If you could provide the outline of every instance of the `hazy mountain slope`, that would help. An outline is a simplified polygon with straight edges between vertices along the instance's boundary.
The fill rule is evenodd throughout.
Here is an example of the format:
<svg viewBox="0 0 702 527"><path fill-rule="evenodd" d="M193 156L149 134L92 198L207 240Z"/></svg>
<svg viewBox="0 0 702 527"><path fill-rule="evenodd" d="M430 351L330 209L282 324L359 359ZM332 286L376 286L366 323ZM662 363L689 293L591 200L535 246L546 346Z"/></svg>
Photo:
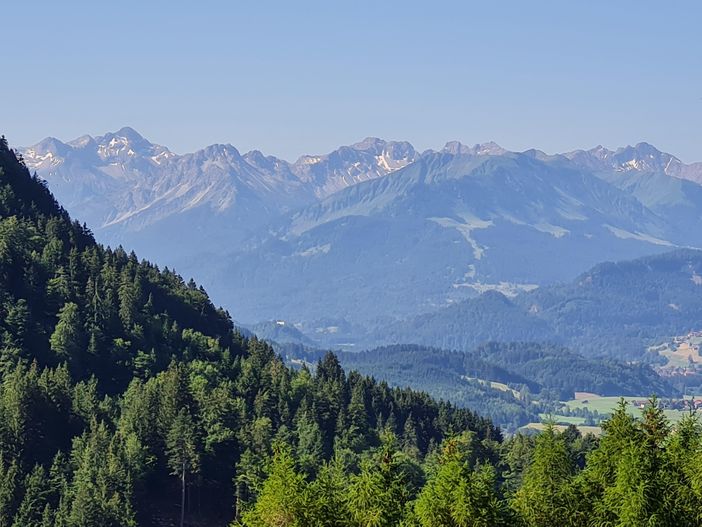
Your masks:
<svg viewBox="0 0 702 527"><path fill-rule="evenodd" d="M660 151L645 142L613 151L600 147L587 151L575 151L561 157L569 158L572 164L591 170L597 175L633 196L648 208L660 216L679 233L681 238L696 239L696 235L702 230L702 185L702 163L686 165L674 156Z"/></svg>
<svg viewBox="0 0 702 527"><path fill-rule="evenodd" d="M254 151L242 156L233 145L213 145L190 154L178 155L145 139L129 127L94 138L87 136L65 144L52 137L22 151L27 166L47 180L51 189L70 211L79 214L103 241L127 246L169 265L177 265L191 275L214 253L223 254L281 213L314 201L319 197L352 184L384 175L415 160L419 156L408 143L394 143L370 138L349 147L343 147L327 155L303 157L294 164ZM191 240L186 247L182 242L184 236Z"/></svg>
<svg viewBox="0 0 702 527"><path fill-rule="evenodd" d="M291 170L304 182L312 186L317 197L323 198L345 188L361 182L384 176L417 160L421 156L409 142L387 142L377 138L369 138L349 146L344 146L326 155L307 155L300 158L291 166Z"/></svg>
<svg viewBox="0 0 702 527"><path fill-rule="evenodd" d="M584 166L599 171L606 171L613 170L619 172L657 173L681 179L693 181L698 183L702 182L702 163L685 164L673 155L660 151L648 143L643 142L633 146L622 147L614 151L598 146L589 150L578 150L564 154L564 156L580 166Z"/></svg>
<svg viewBox="0 0 702 527"><path fill-rule="evenodd" d="M645 143L612 151L602 148L551 156L534 149L517 155L493 143L470 146L451 141L439 152L418 153L410 144L370 138L327 154L303 156L293 164L255 150L242 155L232 145L214 145L190 154L178 155L127 128L95 138L87 136L66 144L51 138L23 151L28 167L37 170L70 211L85 219L100 240L134 249L205 283L217 300L232 308L234 316L247 323L280 318L303 324L302 329L341 344L362 326L429 312L494 289L510 296L538 285L569 280L600 261L625 259L681 247L702 247L702 187L695 182L698 165L687 165Z"/></svg>
<svg viewBox="0 0 702 527"><path fill-rule="evenodd" d="M414 342L454 349L469 350L482 342L493 340L535 340L561 342L581 353L617 356L641 357L647 346L666 336L680 334L700 327L702 319L702 251L680 250L671 253L624 262L600 264L568 284L543 287L510 300L495 293L486 294L476 299L470 299L440 311L416 317L382 329L371 341Z"/></svg>
<svg viewBox="0 0 702 527"><path fill-rule="evenodd" d="M181 256L237 242L283 210L300 205L310 199L311 191L293 175L283 172L263 171L249 164L232 145L213 145L195 153L179 156L160 146L152 144L130 128L94 138L87 137L65 144L51 138L22 152L29 169L37 170L68 209L79 214L102 240L140 250L149 257L163 257L163 262L170 265L180 262ZM183 236L190 238L191 243L184 248Z"/></svg>
<svg viewBox="0 0 702 527"><path fill-rule="evenodd" d="M227 258L216 281L223 284L225 277L234 278L222 297L226 304L236 298L243 321L281 317L296 322L311 322L332 315L354 322L368 323L384 317L402 317L436 309L492 288L511 294L538 284L569 279L601 260L630 258L697 241L683 236L633 196L587 171L521 154L483 155L428 153L414 163L390 175L347 188L315 204L293 212L272 226L271 234L251 240L246 247Z"/></svg>

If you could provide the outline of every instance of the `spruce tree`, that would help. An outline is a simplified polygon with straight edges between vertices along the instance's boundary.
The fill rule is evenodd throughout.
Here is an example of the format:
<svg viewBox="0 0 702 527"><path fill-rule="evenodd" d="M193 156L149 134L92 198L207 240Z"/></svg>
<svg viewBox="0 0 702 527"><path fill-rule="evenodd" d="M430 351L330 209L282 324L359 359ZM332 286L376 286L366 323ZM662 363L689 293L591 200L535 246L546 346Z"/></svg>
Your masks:
<svg viewBox="0 0 702 527"><path fill-rule="evenodd" d="M76 361L81 353L84 345L81 319L80 318L78 305L72 302L68 302L60 310L58 316L58 321L54 331L50 338L50 343L51 349L56 355L59 361Z"/></svg>
<svg viewBox="0 0 702 527"><path fill-rule="evenodd" d="M525 472L521 486L516 493L512 504L517 513L528 527L565 527L577 524L572 516L574 499L572 485L572 479L574 468L563 438L556 431L552 423L548 423L544 431L537 437L532 461Z"/></svg>
<svg viewBox="0 0 702 527"><path fill-rule="evenodd" d="M188 476L199 472L200 462L200 456L197 443L197 438L194 429L194 424L190 414L186 409L182 409L172 423L166 439L166 451L168 458L168 465L172 475L179 476L181 483L181 507L180 526L183 527L185 521L186 505L186 493Z"/></svg>
<svg viewBox="0 0 702 527"><path fill-rule="evenodd" d="M274 454L269 473L254 507L243 515L242 522L246 527L306 527L310 524L307 519L314 516L314 511L308 496L307 485L303 475L297 472L290 448L286 445L278 443L274 448Z"/></svg>
<svg viewBox="0 0 702 527"><path fill-rule="evenodd" d="M397 451L396 438L391 434L386 434L381 445L374 454L372 458L366 459L362 464L360 474L352 478L348 493L351 516L355 523L360 526L394 527L398 525L405 513L405 508L415 492L402 454Z"/></svg>

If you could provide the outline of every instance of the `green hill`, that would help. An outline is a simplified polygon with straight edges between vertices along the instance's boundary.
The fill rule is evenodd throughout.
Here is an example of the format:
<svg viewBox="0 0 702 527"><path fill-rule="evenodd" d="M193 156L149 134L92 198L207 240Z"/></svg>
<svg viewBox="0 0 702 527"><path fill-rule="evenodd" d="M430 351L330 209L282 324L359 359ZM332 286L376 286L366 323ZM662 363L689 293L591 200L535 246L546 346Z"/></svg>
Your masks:
<svg viewBox="0 0 702 527"><path fill-rule="evenodd" d="M502 343L492 342L468 352L449 351L420 345L392 345L361 352L339 352L338 357L343 366L385 381L394 386L411 386L425 391L435 397L445 399L488 416L508 431L512 431L530 422L540 421L539 414L546 414L557 409L559 401L574 399L575 392L591 392L606 396L633 396L644 397L653 393L663 396L675 395L675 390L646 364L628 364L609 359L592 359L581 356L560 346L536 343ZM323 352L298 345L274 345L292 361L299 359L312 363L322 356Z"/></svg>

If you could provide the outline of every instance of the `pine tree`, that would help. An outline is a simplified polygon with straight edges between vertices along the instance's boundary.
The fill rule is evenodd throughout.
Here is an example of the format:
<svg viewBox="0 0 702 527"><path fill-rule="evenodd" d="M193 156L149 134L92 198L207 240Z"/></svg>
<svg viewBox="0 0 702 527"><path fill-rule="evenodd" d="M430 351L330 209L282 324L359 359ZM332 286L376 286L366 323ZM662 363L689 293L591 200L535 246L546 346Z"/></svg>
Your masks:
<svg viewBox="0 0 702 527"><path fill-rule="evenodd" d="M185 524L187 476L199 473L200 460L193 420L190 414L186 409L182 409L173 422L166 438L166 451L168 458L168 464L172 475L180 476L181 483L181 511L180 526Z"/></svg>
<svg viewBox="0 0 702 527"><path fill-rule="evenodd" d="M54 331L50 338L50 345L52 350L60 361L74 361L78 358L83 348L83 339L82 326L80 318L78 305L72 302L68 302L59 310L58 321Z"/></svg>
<svg viewBox="0 0 702 527"><path fill-rule="evenodd" d="M137 527L131 503L132 498L131 477L125 462L120 437L112 435L105 424L93 421L88 431L75 441L72 453L72 464L76 467L68 494L62 497L70 503L67 521L71 527L92 527L96 525L103 525L113 527Z"/></svg>
<svg viewBox="0 0 702 527"><path fill-rule="evenodd" d="M464 435L445 441L435 471L425 485L416 501L414 506L416 517L421 527L498 527L506 524L507 514L505 506L497 493L497 476L493 467L486 465L471 467L472 449L472 441L469 434Z"/></svg>
<svg viewBox="0 0 702 527"><path fill-rule="evenodd" d="M308 527L308 517L313 517L312 503L308 500L308 491L304 476L296 471L294 460L289 446L279 443L274 448L274 455L269 471L269 475L262 488L254 507L243 515L242 523L248 527Z"/></svg>
<svg viewBox="0 0 702 527"><path fill-rule="evenodd" d="M661 485L665 492L662 510L667 524L676 524L683 525L685 521L696 527L702 526L702 492L699 486L702 480L702 427L696 414L692 414L684 417L678 424L665 450L662 470L660 471Z"/></svg>
<svg viewBox="0 0 702 527"><path fill-rule="evenodd" d="M314 481L310 486L311 498L314 504L312 508L314 515L312 524L328 527L349 527L351 513L348 506L347 497L348 474L346 473L345 464L340 454L335 454L331 460L323 465Z"/></svg>
<svg viewBox="0 0 702 527"><path fill-rule="evenodd" d="M358 526L391 527L397 526L404 516L406 506L413 496L414 491L406 465L403 461L403 457L397 450L395 437L387 433L383 438L383 442L372 458L365 460L362 464L360 474L352 478L349 490L349 507L352 518Z"/></svg>
<svg viewBox="0 0 702 527"><path fill-rule="evenodd" d="M30 474L26 477L23 492L23 497L14 519L13 527L41 527L45 510L48 504L49 489L45 471L40 465L36 465Z"/></svg>
<svg viewBox="0 0 702 527"><path fill-rule="evenodd" d="M298 462L303 472L309 477L313 477L317 469L321 466L323 458L323 442L321 432L318 424L309 416L308 412L304 412L298 416L298 420L295 431L295 436L297 439L297 456Z"/></svg>
<svg viewBox="0 0 702 527"><path fill-rule="evenodd" d="M605 489L602 499L604 507L610 517L616 518L617 525L624 527L632 527L640 525L664 525L665 512L663 508L664 498L663 480L660 470L662 466L662 449L669 433L669 425L657 401L654 397L649 402L643 412L643 419L638 426L636 435L618 453L613 484Z"/></svg>
<svg viewBox="0 0 702 527"><path fill-rule="evenodd" d="M522 486L518 490L512 503L513 507L528 527L565 527L578 524L572 516L574 499L571 481L574 471L565 443L556 431L552 423L548 423L544 431L537 437L532 461L524 475Z"/></svg>
<svg viewBox="0 0 702 527"><path fill-rule="evenodd" d="M10 527L12 524L12 518L17 507L18 493L18 486L19 468L15 459L9 463L0 455L0 527Z"/></svg>
<svg viewBox="0 0 702 527"><path fill-rule="evenodd" d="M632 445L643 441L642 433L635 420L628 412L628 405L622 398L610 419L602 423L603 434L597 448L588 457L585 469L578 476L576 482L583 509L588 511L594 522L604 525L609 524L616 524L618 513L613 507L611 499L605 499L605 495L614 487L623 453Z"/></svg>

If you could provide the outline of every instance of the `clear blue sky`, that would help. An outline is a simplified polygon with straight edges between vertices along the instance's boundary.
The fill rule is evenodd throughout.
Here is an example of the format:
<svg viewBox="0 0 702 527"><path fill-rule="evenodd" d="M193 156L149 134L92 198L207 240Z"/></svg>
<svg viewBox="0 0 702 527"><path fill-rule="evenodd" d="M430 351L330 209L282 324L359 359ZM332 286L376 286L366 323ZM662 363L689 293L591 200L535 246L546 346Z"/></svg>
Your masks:
<svg viewBox="0 0 702 527"><path fill-rule="evenodd" d="M419 148L437 148L453 138L469 144L492 140L514 150L536 147L551 152L603 144L612 147L645 140L688 161L702 160L702 6L699 2L605 1L424 2L340 1L221 2L135 1L22 1L3 4L0 129L14 145L29 145L49 135L68 140L88 132L93 135L131 125L151 140L183 153L217 142L230 142L243 151L254 148L292 160L302 153L321 153L370 135L411 141Z"/></svg>

